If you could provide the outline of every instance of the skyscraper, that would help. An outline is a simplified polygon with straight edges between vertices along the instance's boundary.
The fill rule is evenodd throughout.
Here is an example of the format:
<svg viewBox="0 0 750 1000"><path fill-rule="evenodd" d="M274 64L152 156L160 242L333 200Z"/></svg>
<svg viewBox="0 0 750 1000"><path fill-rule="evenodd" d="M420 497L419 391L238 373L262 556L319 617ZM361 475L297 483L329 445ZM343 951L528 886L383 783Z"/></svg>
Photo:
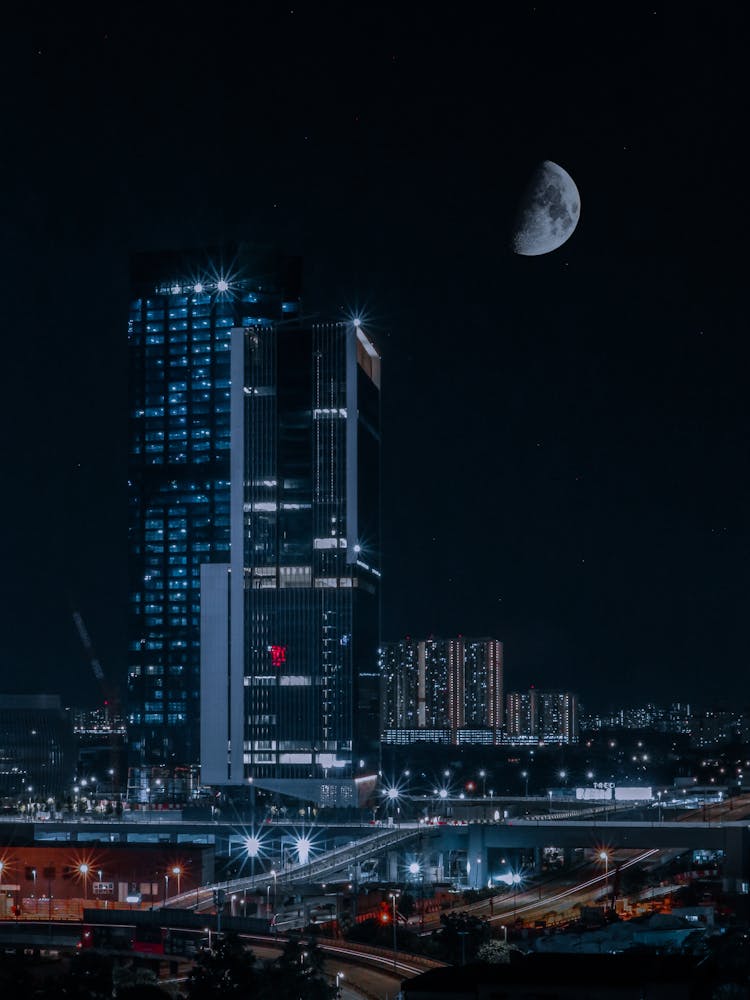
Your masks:
<svg viewBox="0 0 750 1000"><path fill-rule="evenodd" d="M575 693L540 691L533 687L527 692L509 692L506 697L506 738L508 742L514 743L556 742L565 743L577 742L579 729L578 718L578 699Z"/></svg>
<svg viewBox="0 0 750 1000"><path fill-rule="evenodd" d="M380 592L379 431L380 358L358 320L336 323L244 323L231 329L230 426L230 551L228 560L201 566L201 780L214 785L253 784L329 804L356 804L356 778L376 773L379 748L379 679L377 661Z"/></svg>
<svg viewBox="0 0 750 1000"><path fill-rule="evenodd" d="M503 718L503 642L487 638L476 639L459 637L455 639L404 640L386 643L381 647L380 664L385 696L384 739L390 743L432 739L438 742L494 742L500 734Z"/></svg>
<svg viewBox="0 0 750 1000"><path fill-rule="evenodd" d="M131 401L129 491L130 623L129 718L136 760L143 763L201 764L202 783L236 786L253 782L322 801L354 802L357 778L376 771L379 733L379 680L377 664L380 604L379 388L381 359L359 321L310 325L299 320L299 263L235 247L189 254L147 254L134 259L129 331Z"/></svg>
<svg viewBox="0 0 750 1000"><path fill-rule="evenodd" d="M242 324L257 326L278 322L297 314L300 293L299 264L294 260L253 253L242 246L213 251L137 255L132 262L132 287L128 331L130 393L128 494L129 620L129 721L135 763L197 764L199 760L200 677L200 565L230 558L230 348L232 328Z"/></svg>

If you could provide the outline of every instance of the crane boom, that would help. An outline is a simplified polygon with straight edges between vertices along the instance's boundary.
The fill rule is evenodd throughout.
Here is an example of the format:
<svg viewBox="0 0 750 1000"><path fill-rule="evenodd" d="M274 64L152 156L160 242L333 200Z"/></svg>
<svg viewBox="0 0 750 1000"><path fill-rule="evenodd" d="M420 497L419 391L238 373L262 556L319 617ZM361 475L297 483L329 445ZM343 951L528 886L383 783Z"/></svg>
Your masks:
<svg viewBox="0 0 750 1000"><path fill-rule="evenodd" d="M105 679L103 669L99 660L94 650L90 637L80 614L76 610L73 613L73 619L97 681L103 684Z"/></svg>

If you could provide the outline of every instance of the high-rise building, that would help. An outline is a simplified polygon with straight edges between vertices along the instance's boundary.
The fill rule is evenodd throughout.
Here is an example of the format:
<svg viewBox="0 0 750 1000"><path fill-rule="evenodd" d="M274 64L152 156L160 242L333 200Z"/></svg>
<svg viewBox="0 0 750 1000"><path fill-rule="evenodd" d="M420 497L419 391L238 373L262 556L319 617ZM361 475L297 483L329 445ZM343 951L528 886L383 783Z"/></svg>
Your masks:
<svg viewBox="0 0 750 1000"><path fill-rule="evenodd" d="M384 689L383 740L400 743L431 739L437 742L494 742L503 725L503 648L499 640L485 638L475 639L470 638L414 640L408 637L403 641L385 643L380 650L380 668Z"/></svg>
<svg viewBox="0 0 750 1000"><path fill-rule="evenodd" d="M129 330L131 367L130 562L131 573L130 718L133 745L143 764L200 762L203 784L265 787L338 804L354 803L357 779L376 772L379 749L380 494L380 357L359 321L309 324L299 318L299 272L290 261L260 259L244 247L186 255L147 255L136 258Z"/></svg>
<svg viewBox="0 0 750 1000"><path fill-rule="evenodd" d="M230 559L224 563L203 564L201 575L201 780L214 785L254 785L330 804L353 805L357 803L357 780L376 774L379 754L379 678L377 661L380 597L380 357L358 320L334 323L243 324L231 330L230 451Z"/></svg>
<svg viewBox="0 0 750 1000"><path fill-rule="evenodd" d="M539 691L533 687L527 692L509 692L506 697L506 709L505 740L512 743L535 743L539 741L569 743L577 741L579 732L577 695L567 692L557 692Z"/></svg>
<svg viewBox="0 0 750 1000"><path fill-rule="evenodd" d="M230 539L230 365L232 329L238 325L257 326L279 322L297 313L300 291L298 261L250 253L242 246L227 250L137 255L132 261L132 288L128 332L130 392L129 437L129 700L130 743L135 764L198 764L199 760L200 674L200 565L229 559Z"/></svg>

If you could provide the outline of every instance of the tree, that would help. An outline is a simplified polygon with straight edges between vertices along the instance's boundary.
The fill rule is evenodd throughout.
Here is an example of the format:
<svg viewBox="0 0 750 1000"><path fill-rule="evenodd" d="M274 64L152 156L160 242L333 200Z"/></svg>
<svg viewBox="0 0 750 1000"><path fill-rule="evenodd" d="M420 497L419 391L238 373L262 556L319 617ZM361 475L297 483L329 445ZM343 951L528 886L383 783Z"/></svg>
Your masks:
<svg viewBox="0 0 750 1000"><path fill-rule="evenodd" d="M496 939L487 941L480 945L476 953L476 959L482 962L486 962L490 964L510 964L512 953L523 954L522 950L506 941Z"/></svg>
<svg viewBox="0 0 750 1000"><path fill-rule="evenodd" d="M213 947L202 952L190 973L186 986L186 993L188 1000L213 1000L217 997L232 997L238 1000L253 1000L259 995L256 962L253 952L243 946L236 935L228 934L214 939Z"/></svg>
<svg viewBox="0 0 750 1000"><path fill-rule="evenodd" d="M289 938L280 957L268 967L262 982L262 988L258 995L258 1000L335 1000L338 991L326 979L323 969L324 956L313 935L305 941L296 936Z"/></svg>

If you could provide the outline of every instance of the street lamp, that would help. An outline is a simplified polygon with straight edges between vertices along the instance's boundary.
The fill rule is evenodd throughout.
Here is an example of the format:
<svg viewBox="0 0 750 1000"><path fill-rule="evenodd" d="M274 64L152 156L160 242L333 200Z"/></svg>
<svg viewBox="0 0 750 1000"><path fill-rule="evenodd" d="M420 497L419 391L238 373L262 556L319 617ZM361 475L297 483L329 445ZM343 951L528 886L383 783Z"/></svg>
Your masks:
<svg viewBox="0 0 750 1000"><path fill-rule="evenodd" d="M271 869L270 874L273 878L273 912L276 913L277 901L277 873L275 869ZM269 887L270 890L270 884Z"/></svg>
<svg viewBox="0 0 750 1000"><path fill-rule="evenodd" d="M83 879L84 883L84 898L87 899L87 887L89 870L89 866L86 862L79 864L78 869L79 873ZM35 871L34 874L35 877Z"/></svg>
<svg viewBox="0 0 750 1000"><path fill-rule="evenodd" d="M345 973L339 970L336 974L336 989L338 994L340 982L341 980L345 979Z"/></svg>
<svg viewBox="0 0 750 1000"><path fill-rule="evenodd" d="M605 908L606 906L606 901L609 897L608 878L608 873L609 853L603 849L599 854L599 860L604 862L605 866Z"/></svg>
<svg viewBox="0 0 750 1000"><path fill-rule="evenodd" d="M212 950L212 932L210 927L205 927L203 932L206 932L208 936L208 944L209 950Z"/></svg>
<svg viewBox="0 0 750 1000"><path fill-rule="evenodd" d="M482 780L482 794L483 798L486 797L486 772L483 768L479 771L479 775Z"/></svg>
<svg viewBox="0 0 750 1000"><path fill-rule="evenodd" d="M528 797L528 784L529 774L527 770L523 770L521 773L521 777L524 779L525 785L525 797Z"/></svg>
<svg viewBox="0 0 750 1000"><path fill-rule="evenodd" d="M181 880L182 870L181 866L177 865L172 868L172 874L176 876L177 880L178 890L178 896L181 891Z"/></svg>
<svg viewBox="0 0 750 1000"><path fill-rule="evenodd" d="M513 910L514 924L516 919L517 902L517 898L518 888L522 881L523 877L519 872L515 872L512 876L512 881L514 888L514 905Z"/></svg>
<svg viewBox="0 0 750 1000"><path fill-rule="evenodd" d="M390 897L392 901L393 937L393 961L394 973L396 972L397 966L397 929L396 906L397 893L391 893Z"/></svg>

